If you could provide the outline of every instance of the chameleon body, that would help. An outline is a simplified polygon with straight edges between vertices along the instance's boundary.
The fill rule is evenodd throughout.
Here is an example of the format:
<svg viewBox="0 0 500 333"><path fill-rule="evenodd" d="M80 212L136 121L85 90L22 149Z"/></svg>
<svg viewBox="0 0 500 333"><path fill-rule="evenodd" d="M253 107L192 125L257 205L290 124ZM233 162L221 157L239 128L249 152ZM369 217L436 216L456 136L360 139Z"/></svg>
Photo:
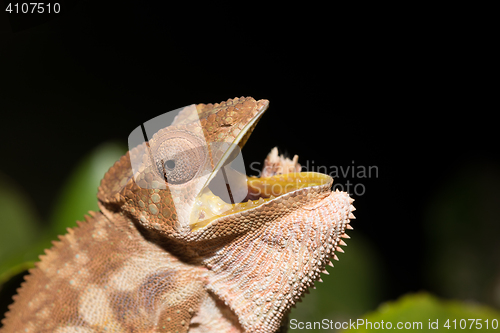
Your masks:
<svg viewBox="0 0 500 333"><path fill-rule="evenodd" d="M215 104L196 104L195 114L181 112L170 126L159 131L148 141L131 150L111 167L104 177L98 190L99 213L94 211L53 245L29 273L9 309L0 332L53 332L57 333L126 332L273 332L286 328L286 316L290 309L319 278L337 251L341 251L354 208L347 192L331 192L332 180L329 176L312 172L301 173L296 158L292 161L279 156L274 149L269 155L261 178L247 178L248 201L234 204L224 203L206 188L206 183L219 172L223 154L229 153L216 144L198 150L196 142L229 142L242 147L268 105L268 101L242 97ZM221 214L213 208L214 202L227 208ZM134 159L142 162L135 169L131 164ZM166 181L167 187L158 188L158 184Z"/></svg>

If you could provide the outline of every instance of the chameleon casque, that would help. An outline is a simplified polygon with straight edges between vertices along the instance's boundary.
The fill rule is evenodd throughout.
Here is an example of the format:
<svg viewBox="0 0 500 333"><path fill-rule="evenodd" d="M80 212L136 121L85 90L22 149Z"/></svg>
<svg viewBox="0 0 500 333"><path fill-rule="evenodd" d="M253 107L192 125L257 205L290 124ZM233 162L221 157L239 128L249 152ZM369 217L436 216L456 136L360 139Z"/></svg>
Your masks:
<svg viewBox="0 0 500 333"><path fill-rule="evenodd" d="M54 332L58 333L127 332L261 332L286 331L288 311L326 271L325 267L340 249L354 212L353 201L346 192L331 191L333 179L328 175L311 172L301 172L296 156L293 160L279 156L275 148L267 157L261 177L244 177L248 193L243 202L227 203L210 191L207 183L216 178L235 146L243 147L269 103L266 99L257 101L250 97L240 97L217 104L198 104L193 111L181 111L171 125L160 130L150 139L131 150L113 165L103 178L97 194L100 212L93 212L54 244L29 273L9 309L0 332ZM217 145L224 142L232 145Z"/></svg>

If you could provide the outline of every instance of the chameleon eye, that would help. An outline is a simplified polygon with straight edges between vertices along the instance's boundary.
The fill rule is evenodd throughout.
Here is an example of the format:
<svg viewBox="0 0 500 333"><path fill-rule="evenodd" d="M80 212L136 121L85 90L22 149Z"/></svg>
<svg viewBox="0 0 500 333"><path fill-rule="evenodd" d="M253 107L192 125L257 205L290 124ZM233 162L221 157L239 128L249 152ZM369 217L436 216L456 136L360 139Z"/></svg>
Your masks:
<svg viewBox="0 0 500 333"><path fill-rule="evenodd" d="M165 139L158 147L154 155L154 160L158 173L170 184L180 185L185 183L194 178L205 161L206 157L206 153L202 146L195 140L182 136Z"/></svg>
<svg viewBox="0 0 500 333"><path fill-rule="evenodd" d="M175 160L171 159L172 160L167 160L164 164L166 169L170 171L173 171L171 170L175 169Z"/></svg>

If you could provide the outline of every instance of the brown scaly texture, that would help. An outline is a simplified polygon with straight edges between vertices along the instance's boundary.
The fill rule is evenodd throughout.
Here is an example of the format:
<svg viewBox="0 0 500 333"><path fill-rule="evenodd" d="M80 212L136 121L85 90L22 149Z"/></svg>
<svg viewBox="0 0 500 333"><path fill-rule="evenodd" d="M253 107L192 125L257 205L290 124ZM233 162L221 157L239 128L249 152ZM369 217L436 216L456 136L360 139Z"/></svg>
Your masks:
<svg viewBox="0 0 500 333"><path fill-rule="evenodd" d="M188 221L197 195L206 179L192 176L192 170L181 170L179 184L161 189L149 186L162 177L155 162L156 155L169 154L161 145L193 145L203 138L207 142L237 141L241 148L269 103L241 97L217 104L201 104L196 107L197 114L181 113L171 126L159 131L149 142L133 149L118 161L106 174L99 189L98 196L101 212L93 213L57 241L26 278L7 314L0 332L55 332L59 333L122 332L274 332L280 329L289 310L320 277L329 261L344 243L354 207L347 193L331 191L332 179L322 184L298 189L260 203L249 209L217 218L201 229L191 230ZM214 148L203 151L191 151L189 157L198 170L214 170L223 152ZM268 159L279 173L299 168L296 160L276 159L277 150ZM152 152L154 159L143 158L138 176L133 178L130 156L144 156L148 148ZM183 198L182 202L173 206L173 198Z"/></svg>

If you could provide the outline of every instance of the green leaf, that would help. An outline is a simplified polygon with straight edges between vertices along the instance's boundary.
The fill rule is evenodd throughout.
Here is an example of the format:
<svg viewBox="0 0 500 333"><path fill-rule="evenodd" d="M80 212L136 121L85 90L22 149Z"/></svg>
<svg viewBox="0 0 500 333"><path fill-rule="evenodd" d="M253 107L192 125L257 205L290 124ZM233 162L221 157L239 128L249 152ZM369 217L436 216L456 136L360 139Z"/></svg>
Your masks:
<svg viewBox="0 0 500 333"><path fill-rule="evenodd" d="M82 159L81 163L76 167L63 187L60 195L56 202L50 222L50 227L45 230L41 230L36 216L29 200L16 185L9 181L4 177L0 177L0 211L2 212L0 224L0 286L12 277L21 272L34 266L34 262L38 261L39 255L43 254L43 250L52 247L51 242L57 240L57 235L67 234L67 227L76 227L76 220L82 220L89 210L98 210L96 194L101 180L110 167L126 152L126 148L122 145L114 143L107 143L98 147Z"/></svg>
<svg viewBox="0 0 500 333"><path fill-rule="evenodd" d="M27 268L31 267L30 261L36 260L36 255L25 252L26 248L30 246L36 241L40 231L40 226L39 219L29 197L25 195L18 185L0 173L0 275L0 285L11 277Z"/></svg>
<svg viewBox="0 0 500 333"><path fill-rule="evenodd" d="M360 324L358 327L351 326L349 331L361 332L365 332L390 329L397 330L399 325L405 330L420 330L438 332L444 332L470 330L486 329L486 324L492 331L492 325L497 325L500 320L500 312L487 307L473 303L468 303L460 301L445 301L438 298L427 293L421 293L405 295L395 302L388 302L381 305L376 311L369 313L360 319L352 318L350 324L355 321Z"/></svg>
<svg viewBox="0 0 500 333"><path fill-rule="evenodd" d="M100 182L104 175L109 169L120 157L126 153L126 147L120 144L114 143L107 143L98 147L85 157L82 161L72 173L63 188L59 197L56 201L54 212L50 220L52 235L59 235L67 233L67 227L76 227L76 221L82 221L89 211L98 211L97 198L97 192Z"/></svg>

